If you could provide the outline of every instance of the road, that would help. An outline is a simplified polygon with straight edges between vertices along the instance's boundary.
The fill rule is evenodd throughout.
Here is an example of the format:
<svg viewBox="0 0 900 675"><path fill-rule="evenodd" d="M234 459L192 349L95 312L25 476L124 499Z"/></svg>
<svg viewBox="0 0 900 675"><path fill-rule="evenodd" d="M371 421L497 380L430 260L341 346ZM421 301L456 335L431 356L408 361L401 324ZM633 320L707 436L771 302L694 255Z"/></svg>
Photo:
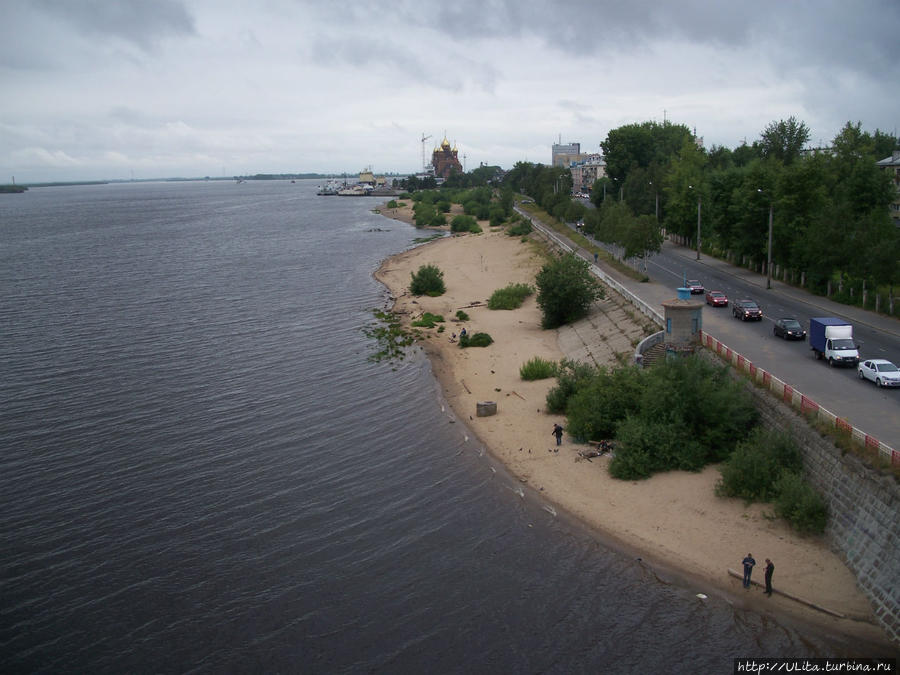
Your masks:
<svg viewBox="0 0 900 675"><path fill-rule="evenodd" d="M854 325L854 339L858 343L861 358L886 358L900 365L900 321L834 302L774 280L771 289L767 289L765 276L732 266L704 254L696 261L696 251L665 241L662 252L648 260L647 270L651 283L641 283L615 275L632 293L654 306L674 297L684 278L700 280L707 289L721 290L732 300L746 298L755 300L763 310L764 318L759 322L743 322L733 317L730 309L705 306L703 314L704 330L763 368L858 428L900 451L900 389L877 389L872 382L858 380L856 368L829 368L824 361L818 361L806 341L788 342L773 336L773 321L780 317L795 317L808 329L810 316L837 316ZM583 250L584 258L592 258Z"/></svg>

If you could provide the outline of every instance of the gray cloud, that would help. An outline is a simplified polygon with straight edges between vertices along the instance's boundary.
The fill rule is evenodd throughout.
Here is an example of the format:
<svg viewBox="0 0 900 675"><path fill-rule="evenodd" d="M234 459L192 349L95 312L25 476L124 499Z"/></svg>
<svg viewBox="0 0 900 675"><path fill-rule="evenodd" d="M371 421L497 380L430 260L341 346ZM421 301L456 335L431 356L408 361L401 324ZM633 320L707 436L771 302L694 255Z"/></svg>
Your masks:
<svg viewBox="0 0 900 675"><path fill-rule="evenodd" d="M70 23L80 31L93 36L117 38L134 45L147 52L152 51L159 42L166 38L190 35L195 32L194 19L180 0L156 0L149 2L142 0L119 0L112 2L105 0L81 0L74 2L67 0L33 0L35 6L47 13Z"/></svg>

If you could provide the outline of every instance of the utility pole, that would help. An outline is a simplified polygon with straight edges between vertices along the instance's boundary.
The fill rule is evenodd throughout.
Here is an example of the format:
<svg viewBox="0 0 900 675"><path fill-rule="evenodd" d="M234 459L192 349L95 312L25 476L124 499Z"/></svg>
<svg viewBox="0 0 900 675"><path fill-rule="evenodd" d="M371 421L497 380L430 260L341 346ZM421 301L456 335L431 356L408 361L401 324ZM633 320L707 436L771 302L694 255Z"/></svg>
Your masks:
<svg viewBox="0 0 900 675"><path fill-rule="evenodd" d="M773 205L770 201L768 224L768 249L767 272L767 289L771 289L771 280L772 274L771 270L772 266L772 254L773 232Z"/></svg>

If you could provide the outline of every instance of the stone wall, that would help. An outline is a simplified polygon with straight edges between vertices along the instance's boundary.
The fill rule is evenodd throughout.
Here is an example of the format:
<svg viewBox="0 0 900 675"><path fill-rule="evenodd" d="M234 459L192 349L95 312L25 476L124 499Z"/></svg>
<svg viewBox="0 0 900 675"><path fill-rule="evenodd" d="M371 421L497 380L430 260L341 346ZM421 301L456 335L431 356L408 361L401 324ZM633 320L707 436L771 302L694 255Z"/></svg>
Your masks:
<svg viewBox="0 0 900 675"><path fill-rule="evenodd" d="M900 644L900 487L893 476L881 474L852 454L843 452L809 425L803 417L763 389L750 385L764 425L790 432L802 450L807 479L827 500L830 515L826 535L831 546L840 554L856 577L859 585L872 602L876 618L894 643Z"/></svg>

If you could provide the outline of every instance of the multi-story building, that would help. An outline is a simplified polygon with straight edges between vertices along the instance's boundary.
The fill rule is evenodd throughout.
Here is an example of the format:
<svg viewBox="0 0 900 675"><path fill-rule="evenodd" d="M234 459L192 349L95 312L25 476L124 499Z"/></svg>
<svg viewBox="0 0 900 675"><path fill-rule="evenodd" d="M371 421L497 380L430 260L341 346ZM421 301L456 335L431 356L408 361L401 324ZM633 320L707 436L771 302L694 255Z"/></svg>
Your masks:
<svg viewBox="0 0 900 675"><path fill-rule="evenodd" d="M900 227L900 150L894 150L891 156L877 162L877 166L889 172L890 172L895 190L894 198L890 206L891 216L895 225Z"/></svg>
<svg viewBox="0 0 900 675"><path fill-rule="evenodd" d="M596 180L605 176L605 161L601 154L594 153L581 156L582 160L571 163L570 168L572 179L572 189L574 193L584 194L588 193Z"/></svg>
<svg viewBox="0 0 900 675"><path fill-rule="evenodd" d="M583 157L580 150L580 143L576 143L560 144L553 144L551 154L551 166L558 167L568 167L574 162L580 161Z"/></svg>

